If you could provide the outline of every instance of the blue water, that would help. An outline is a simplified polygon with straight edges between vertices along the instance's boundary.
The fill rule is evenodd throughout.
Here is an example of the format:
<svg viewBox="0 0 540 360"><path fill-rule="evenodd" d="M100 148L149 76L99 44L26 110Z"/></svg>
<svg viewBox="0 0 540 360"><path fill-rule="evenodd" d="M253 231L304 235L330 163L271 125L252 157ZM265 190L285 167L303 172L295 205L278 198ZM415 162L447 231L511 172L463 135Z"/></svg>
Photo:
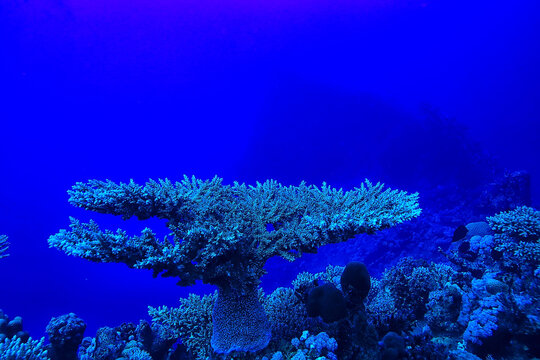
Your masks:
<svg viewBox="0 0 540 360"><path fill-rule="evenodd" d="M212 290L212 286L176 287L174 279L153 279L150 272L132 270L121 264L94 264L48 248L47 238L69 224L68 216L96 220L103 226L124 228L134 233L147 225L165 235L164 223L153 219L144 224L89 212L70 206L66 192L75 182L93 179L140 182L160 178L179 179L184 173L206 179L218 174L228 183L261 181L271 178L292 186L302 181L351 188L367 178L404 190L428 193L440 185L451 185L464 194L487 179L492 169L527 170L531 175L532 204L538 206L540 198L539 136L540 124L540 4L536 1L340 1L151 1L3 0L0 4L0 233L10 236L10 256L0 261L0 308L11 316L22 315L26 331L39 338L51 317L73 311L88 322L87 335L93 335L98 327L146 318L147 306L176 305L180 296ZM262 284L268 291L288 284L300 270L319 271L327 266L323 252L294 264L271 260ZM473 161L480 154L493 160L496 167ZM346 254L346 243L332 248L333 254Z"/></svg>

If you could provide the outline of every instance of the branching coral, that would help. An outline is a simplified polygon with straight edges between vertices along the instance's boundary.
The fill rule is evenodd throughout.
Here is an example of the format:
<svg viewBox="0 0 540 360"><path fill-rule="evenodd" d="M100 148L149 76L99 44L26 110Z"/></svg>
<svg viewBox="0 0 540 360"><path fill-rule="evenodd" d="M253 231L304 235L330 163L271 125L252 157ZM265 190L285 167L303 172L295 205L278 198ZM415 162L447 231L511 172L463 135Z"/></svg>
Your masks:
<svg viewBox="0 0 540 360"><path fill-rule="evenodd" d="M9 255L7 252L9 246L9 242L7 241L8 237L4 235L0 235L0 259L8 256Z"/></svg>
<svg viewBox="0 0 540 360"><path fill-rule="evenodd" d="M455 271L449 266L418 259L407 258L403 258L393 267L385 271L381 280L381 286L388 289L394 298L396 306L403 317L410 319L417 317L421 317L426 311L426 305L431 291L440 289L455 276Z"/></svg>
<svg viewBox="0 0 540 360"><path fill-rule="evenodd" d="M500 233L519 238L537 240L540 236L540 212L530 207L522 206L511 211L503 212L491 217L487 218L489 225L496 233Z"/></svg>
<svg viewBox="0 0 540 360"><path fill-rule="evenodd" d="M70 204L101 213L120 215L125 219L135 216L142 220L152 217L166 219L173 238L160 241L150 229L145 229L140 236L129 237L122 229L115 232L100 229L96 223L83 224L71 218L71 231L63 230L49 238L49 244L70 254L98 262L122 262L133 268L152 269L155 274L179 277L179 285L189 285L199 280L219 286L213 317L214 330L212 342L215 351L227 353L233 350L254 351L266 346L270 339L269 326L260 303L256 302L256 289L267 258L279 256L291 261L308 252L316 252L321 245L345 241L361 233L371 233L419 216L418 195L384 188L381 183L373 184L368 181L349 192L323 184L320 188L302 183L298 186L284 186L273 180L251 186L243 184L224 185L221 178L206 180L185 177L183 181L174 183L168 180L150 181L143 186L131 182L117 184L113 182L92 180L87 183L77 183L70 192ZM232 329L225 314L237 316L235 324L243 326Z"/></svg>
<svg viewBox="0 0 540 360"><path fill-rule="evenodd" d="M11 339L8 338L0 343L0 359L5 360L48 360L47 353L43 344L44 340L43 337L39 342L30 338L25 342L21 341L21 338L15 337Z"/></svg>
<svg viewBox="0 0 540 360"><path fill-rule="evenodd" d="M164 306L157 308L149 307L149 315L153 318L153 322L163 325L174 332L177 337L183 342L189 352L193 354L195 358L200 360L205 359L211 355L210 339L212 336L212 309L217 297L217 292L209 295L200 296L193 294L189 294L188 298L180 299L180 306L177 308L171 308Z"/></svg>
<svg viewBox="0 0 540 360"><path fill-rule="evenodd" d="M298 295L302 297L308 293L312 289L320 282L323 283L328 283L337 287L335 288L341 289L340 279L345 267L337 266L328 265L324 272L315 273L305 272L299 273L296 278L292 281L292 285L295 291Z"/></svg>
<svg viewBox="0 0 540 360"><path fill-rule="evenodd" d="M498 260L502 270L517 273L527 273L532 274L540 265L540 212L530 207L523 206L507 212L503 212L488 218L489 224L496 233L494 237L493 250L500 255Z"/></svg>
<svg viewBox="0 0 540 360"><path fill-rule="evenodd" d="M369 317L370 321L381 334L389 331L390 327L387 325L392 323L396 319L401 320L401 313L395 298L389 288L383 281L376 279L372 279L371 286L371 290L367 298L367 302L366 311Z"/></svg>
<svg viewBox="0 0 540 360"><path fill-rule="evenodd" d="M272 325L272 333L273 337L284 339L289 339L301 333L303 329L308 328L314 321L308 318L305 305L295 293L294 289L281 287L271 293L265 300L263 305Z"/></svg>

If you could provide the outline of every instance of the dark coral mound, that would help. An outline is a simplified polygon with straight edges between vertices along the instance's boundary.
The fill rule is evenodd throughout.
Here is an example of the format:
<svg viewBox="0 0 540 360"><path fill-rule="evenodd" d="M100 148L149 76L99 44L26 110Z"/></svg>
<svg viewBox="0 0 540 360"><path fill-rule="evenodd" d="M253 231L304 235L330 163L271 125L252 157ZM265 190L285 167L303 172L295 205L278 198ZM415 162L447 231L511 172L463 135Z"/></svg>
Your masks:
<svg viewBox="0 0 540 360"><path fill-rule="evenodd" d="M46 330L50 344L48 351L49 357L53 360L76 360L78 348L83 339L86 328L86 323L80 318L73 313L69 313L58 317L52 318L47 326Z"/></svg>
<svg viewBox="0 0 540 360"><path fill-rule="evenodd" d="M11 339L15 337L20 338L22 342L26 342L29 338L29 333L23 330L23 320L21 316L17 316L10 320L10 318L0 310L0 343L7 339Z"/></svg>
<svg viewBox="0 0 540 360"><path fill-rule="evenodd" d="M331 284L324 284L312 289L309 293L307 303L307 310L308 316L314 317L319 316L322 318L325 323L332 323L345 318L347 314L346 303L342 292L333 285Z"/></svg>
<svg viewBox="0 0 540 360"><path fill-rule="evenodd" d="M362 263L358 262L349 262L346 266L341 277L341 284L342 290L346 295L347 299L353 303L357 304L361 304L367 296L371 287L371 278L366 266Z"/></svg>

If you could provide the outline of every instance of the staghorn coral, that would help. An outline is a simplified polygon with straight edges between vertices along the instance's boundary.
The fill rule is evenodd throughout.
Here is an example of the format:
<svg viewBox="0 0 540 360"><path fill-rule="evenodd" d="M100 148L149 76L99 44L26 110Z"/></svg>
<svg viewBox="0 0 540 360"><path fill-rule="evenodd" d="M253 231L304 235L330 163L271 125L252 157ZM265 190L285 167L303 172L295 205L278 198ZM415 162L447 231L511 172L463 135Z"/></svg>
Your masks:
<svg viewBox="0 0 540 360"><path fill-rule="evenodd" d="M152 269L155 275L179 277L179 285L192 285L197 279L218 286L218 297L214 307L212 344L216 352L227 353L235 350L255 351L265 347L270 339L270 324L256 295L259 279L264 273L264 264L269 257L280 256L291 261L308 252L315 252L322 245L345 241L361 233L373 233L419 216L418 195L384 188L383 184L373 184L366 180L360 187L349 191L338 190L324 184L320 188L302 183L298 186L284 186L273 180L251 186L243 184L223 185L221 177L205 180L185 177L183 181L174 183L168 180L150 181L143 186L131 182L117 184L110 181L91 180L87 183L77 183L70 192L70 204L97 212L120 215L125 219L135 216L142 220L152 217L166 219L173 238L160 241L150 229L145 229L140 236L128 236L124 230L102 231L94 221L84 224L71 218L71 230L63 230L49 238L49 244L69 254L97 262L122 262L133 268ZM237 319L234 323L228 321L232 315Z"/></svg>
<svg viewBox="0 0 540 360"><path fill-rule="evenodd" d="M10 255L7 252L9 245L8 239L6 235L0 235L0 259L6 257Z"/></svg>

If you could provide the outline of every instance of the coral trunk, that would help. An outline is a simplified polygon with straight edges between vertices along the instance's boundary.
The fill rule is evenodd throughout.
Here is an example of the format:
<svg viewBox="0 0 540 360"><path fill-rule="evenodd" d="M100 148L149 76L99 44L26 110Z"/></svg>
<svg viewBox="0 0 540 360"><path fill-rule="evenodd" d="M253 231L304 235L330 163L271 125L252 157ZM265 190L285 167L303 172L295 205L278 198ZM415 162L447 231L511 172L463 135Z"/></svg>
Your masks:
<svg viewBox="0 0 540 360"><path fill-rule="evenodd" d="M233 351L256 351L265 348L268 344L271 338L271 326L263 307L259 301L257 287L253 287L241 293L232 289L219 288L217 300L214 306L213 313L213 332L211 343L214 350L219 353L229 353Z"/></svg>

